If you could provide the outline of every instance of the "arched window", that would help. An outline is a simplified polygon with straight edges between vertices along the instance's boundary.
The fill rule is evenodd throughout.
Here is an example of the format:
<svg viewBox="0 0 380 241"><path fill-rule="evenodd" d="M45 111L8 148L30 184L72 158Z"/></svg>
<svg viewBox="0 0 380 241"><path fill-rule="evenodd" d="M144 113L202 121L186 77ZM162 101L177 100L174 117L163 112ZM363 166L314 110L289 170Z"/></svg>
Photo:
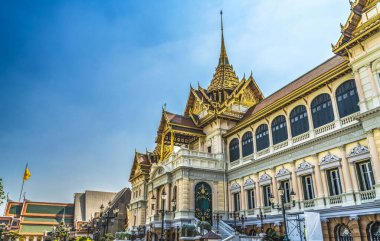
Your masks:
<svg viewBox="0 0 380 241"><path fill-rule="evenodd" d="M244 157L249 155L253 153L253 137L252 132L249 131L245 133L242 138L242 156Z"/></svg>
<svg viewBox="0 0 380 241"><path fill-rule="evenodd" d="M370 222L367 226L367 236L368 240L375 241L376 241L380 240L380 222L378 221L372 221L374 222Z"/></svg>
<svg viewBox="0 0 380 241"><path fill-rule="evenodd" d="M263 124L259 126L256 131L256 139L257 151L263 150L264 149L268 147L269 147L269 137L268 126L265 124Z"/></svg>
<svg viewBox="0 0 380 241"><path fill-rule="evenodd" d="M314 98L311 104L312 112L312 116L314 128L317 128L326 124L333 121L334 119L334 115L332 105L332 103L329 95L325 93L325 94L318 95L316 98Z"/></svg>
<svg viewBox="0 0 380 241"><path fill-rule="evenodd" d="M336 91L336 99L338 107L339 113L339 115L341 118L349 115L359 111L359 100L356 87L355 80L352 79L345 82L338 87Z"/></svg>
<svg viewBox="0 0 380 241"><path fill-rule="evenodd" d="M239 149L239 142L238 138L234 138L233 141L232 139L229 145L230 161L231 162L239 159L240 158Z"/></svg>
<svg viewBox="0 0 380 241"><path fill-rule="evenodd" d="M309 131L309 125L306 107L302 105L299 105L292 110L290 114L290 118L291 130L292 137L294 137L301 134L306 132Z"/></svg>
<svg viewBox="0 0 380 241"><path fill-rule="evenodd" d="M288 139L288 135L287 131L286 122L285 116L281 115L280 115L273 120L271 128L272 128L272 134L273 144L275 144L279 143Z"/></svg>
<svg viewBox="0 0 380 241"><path fill-rule="evenodd" d="M338 241L353 241L352 233L350 229L347 225L343 224L338 224L335 228L335 240Z"/></svg>

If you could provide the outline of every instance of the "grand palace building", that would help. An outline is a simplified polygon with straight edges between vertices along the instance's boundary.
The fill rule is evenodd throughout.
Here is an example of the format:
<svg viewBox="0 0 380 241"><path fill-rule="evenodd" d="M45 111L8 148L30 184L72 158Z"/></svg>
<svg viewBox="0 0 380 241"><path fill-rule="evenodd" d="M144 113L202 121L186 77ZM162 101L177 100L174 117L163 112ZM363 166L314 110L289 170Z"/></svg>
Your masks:
<svg viewBox="0 0 380 241"><path fill-rule="evenodd" d="M130 229L145 225L148 240L158 240L163 226L167 240L177 240L178 227L196 220L208 221L215 226L215 214L221 215L222 222L233 225L236 220L240 233L253 234L271 228L280 233L285 232L281 214L277 207L283 202L288 216L301 218L304 211L320 212L324 240L380 240L380 0L357 0L351 3L351 12L346 23L341 25L341 37L332 46L333 56L316 67L269 96L264 96L252 75L239 79L230 64L225 46L222 24L220 57L213 77L208 87L190 87L186 106L182 114L171 113L164 107L155 139L155 150L135 153L130 178L132 194L128 215ZM287 232L291 236L291 223Z"/></svg>

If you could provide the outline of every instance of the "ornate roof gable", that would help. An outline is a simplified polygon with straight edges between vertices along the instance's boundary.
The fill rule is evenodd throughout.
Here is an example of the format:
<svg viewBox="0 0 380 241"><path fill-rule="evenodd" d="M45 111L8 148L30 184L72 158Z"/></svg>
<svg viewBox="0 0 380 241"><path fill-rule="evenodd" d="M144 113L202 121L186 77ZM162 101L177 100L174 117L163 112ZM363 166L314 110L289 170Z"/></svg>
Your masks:
<svg viewBox="0 0 380 241"><path fill-rule="evenodd" d="M371 8L376 7L377 0L357 0L354 2L350 2L351 6L351 12L346 23L341 25L341 35L337 43L332 45L333 53L343 56L347 55L351 57L349 49L359 44L363 47L360 42L364 39L380 30L379 26L380 24L380 14L377 14L376 8L371 14L367 14L367 12L371 12Z"/></svg>

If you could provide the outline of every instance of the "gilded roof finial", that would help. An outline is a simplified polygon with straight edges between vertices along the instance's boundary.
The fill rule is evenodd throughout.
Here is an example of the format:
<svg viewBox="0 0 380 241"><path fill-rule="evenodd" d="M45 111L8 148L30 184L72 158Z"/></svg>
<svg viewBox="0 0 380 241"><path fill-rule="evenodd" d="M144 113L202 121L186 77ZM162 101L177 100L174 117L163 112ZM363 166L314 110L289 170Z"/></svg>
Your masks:
<svg viewBox="0 0 380 241"><path fill-rule="evenodd" d="M223 23L223 16L222 18L223 13L221 9L220 13L221 19L221 49L220 54L219 65L220 65L228 64L228 59L225 46L224 40Z"/></svg>

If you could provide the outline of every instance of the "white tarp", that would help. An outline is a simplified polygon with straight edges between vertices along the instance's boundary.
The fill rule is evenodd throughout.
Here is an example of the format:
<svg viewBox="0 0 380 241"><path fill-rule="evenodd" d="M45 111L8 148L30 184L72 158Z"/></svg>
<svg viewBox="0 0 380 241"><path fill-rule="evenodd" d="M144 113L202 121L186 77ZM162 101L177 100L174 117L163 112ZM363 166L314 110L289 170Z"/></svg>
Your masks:
<svg viewBox="0 0 380 241"><path fill-rule="evenodd" d="M309 241L323 241L323 236L322 231L320 218L320 214L315 212L304 212L305 220L306 236L306 240Z"/></svg>

